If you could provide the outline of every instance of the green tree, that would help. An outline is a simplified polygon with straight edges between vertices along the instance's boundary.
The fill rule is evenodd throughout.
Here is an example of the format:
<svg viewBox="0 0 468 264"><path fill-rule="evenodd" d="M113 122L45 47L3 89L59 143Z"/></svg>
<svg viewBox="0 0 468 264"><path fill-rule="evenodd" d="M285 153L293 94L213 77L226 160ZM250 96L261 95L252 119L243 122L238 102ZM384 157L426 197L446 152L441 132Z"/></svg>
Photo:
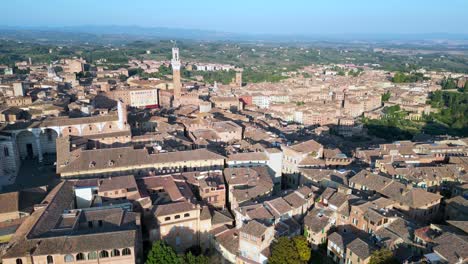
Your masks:
<svg viewBox="0 0 468 264"><path fill-rule="evenodd" d="M460 90L460 92L466 93L467 91L468 93L468 80L467 80L464 85Z"/></svg>
<svg viewBox="0 0 468 264"><path fill-rule="evenodd" d="M411 73L407 75L401 72L396 72L392 80L395 83L408 83L421 81L429 79L425 77L424 76L422 73Z"/></svg>
<svg viewBox="0 0 468 264"><path fill-rule="evenodd" d="M301 263L300 257L298 253L292 240L287 237L280 237L272 246L271 257L270 255L269 262L271 264L292 264Z"/></svg>
<svg viewBox="0 0 468 264"><path fill-rule="evenodd" d="M56 66L55 65L54 70L56 73L63 72L63 68L60 66Z"/></svg>
<svg viewBox="0 0 468 264"><path fill-rule="evenodd" d="M140 75L145 71L141 68L139 67L137 68L132 68L128 69L128 72L129 76Z"/></svg>
<svg viewBox="0 0 468 264"><path fill-rule="evenodd" d="M404 73L398 72L397 72L392 79L393 82L396 83L402 83L406 82L406 75Z"/></svg>
<svg viewBox="0 0 468 264"><path fill-rule="evenodd" d="M386 102L390 99L391 95L390 91L388 91L382 95L381 98L382 102Z"/></svg>
<svg viewBox="0 0 468 264"><path fill-rule="evenodd" d="M177 255L173 248L166 244L162 241L158 241L154 243L153 243L152 247L148 254L147 259L145 263L148 264L157 264L161 263L174 264L181 264L183 263L183 259Z"/></svg>
<svg viewBox="0 0 468 264"><path fill-rule="evenodd" d="M187 264L207 264L210 262L208 257L203 255L197 255L199 256L194 255L190 252L189 252L184 256L185 262Z"/></svg>
<svg viewBox="0 0 468 264"><path fill-rule="evenodd" d="M390 249L382 248L384 249L377 250L373 252L370 259L369 264L398 264L399 262L394 257L392 251L388 250Z"/></svg>
<svg viewBox="0 0 468 264"><path fill-rule="evenodd" d="M304 236L297 236L293 238L293 241L296 249L299 255L300 260L304 262L308 262L311 257L311 248L310 248L306 239Z"/></svg>
<svg viewBox="0 0 468 264"><path fill-rule="evenodd" d="M441 85L442 89L456 89L457 87L457 80L454 79L449 77L450 78L447 78L443 77L445 78L441 81Z"/></svg>
<svg viewBox="0 0 468 264"><path fill-rule="evenodd" d="M127 80L127 76L122 74L120 75L119 76L120 81L124 82L125 81Z"/></svg>

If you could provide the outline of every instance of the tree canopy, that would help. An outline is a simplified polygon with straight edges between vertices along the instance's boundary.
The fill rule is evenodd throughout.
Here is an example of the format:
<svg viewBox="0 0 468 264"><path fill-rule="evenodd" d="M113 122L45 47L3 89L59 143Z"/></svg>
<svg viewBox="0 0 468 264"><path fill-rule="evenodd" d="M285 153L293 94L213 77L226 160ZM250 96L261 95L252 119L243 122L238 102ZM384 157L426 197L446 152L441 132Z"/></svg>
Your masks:
<svg viewBox="0 0 468 264"><path fill-rule="evenodd" d="M311 257L311 248L310 248L306 239L304 236L297 236L293 238L293 240L294 244L299 256L300 260L304 262L308 262Z"/></svg>
<svg viewBox="0 0 468 264"><path fill-rule="evenodd" d="M398 264L399 262L394 257L392 251L391 251L388 249L384 248L379 250L373 251L370 259L369 264Z"/></svg>
<svg viewBox="0 0 468 264"><path fill-rule="evenodd" d="M450 78L447 78L443 77L445 78L441 81L441 85L442 89L456 89L457 87L457 80L454 79L449 77Z"/></svg>
<svg viewBox="0 0 468 264"><path fill-rule="evenodd" d="M390 91L388 91L382 95L381 98L382 102L385 102L389 100L391 96L391 95Z"/></svg>
<svg viewBox="0 0 468 264"><path fill-rule="evenodd" d="M182 258L177 255L173 248L166 244L162 241L156 241L152 246L152 247L148 254L147 259L145 263L148 264L157 264L161 263L172 264L181 264L183 263Z"/></svg>
<svg viewBox="0 0 468 264"><path fill-rule="evenodd" d="M280 237L272 246L271 257L270 255L269 262L271 264L288 264L307 263L311 256L311 250L304 236L298 236L291 239L287 237Z"/></svg>
<svg viewBox="0 0 468 264"><path fill-rule="evenodd" d="M407 83L416 82L428 79L424 77L422 73L413 73L407 74L400 72L396 72L393 78L392 77L392 82L397 83Z"/></svg>
<svg viewBox="0 0 468 264"><path fill-rule="evenodd" d="M201 254L201 249L196 247L189 248L185 254L178 255L173 248L162 241L158 241L153 244L151 249L147 257L145 264L167 263L170 264L208 264L211 262L210 257Z"/></svg>

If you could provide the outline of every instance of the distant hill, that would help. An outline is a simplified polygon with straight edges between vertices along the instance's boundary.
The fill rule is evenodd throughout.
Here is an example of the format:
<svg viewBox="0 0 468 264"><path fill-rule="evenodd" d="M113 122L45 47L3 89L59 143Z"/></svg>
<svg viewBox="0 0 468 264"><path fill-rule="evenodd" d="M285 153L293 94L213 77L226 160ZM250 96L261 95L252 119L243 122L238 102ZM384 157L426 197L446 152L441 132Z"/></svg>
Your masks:
<svg viewBox="0 0 468 264"><path fill-rule="evenodd" d="M62 42L66 43L81 42L93 42L106 43L125 42L139 40L164 39L208 41L228 41L283 42L310 42L327 41L336 42L345 41L347 42L352 41L368 43L380 42L397 43L413 43L420 44L421 42L438 44L445 43L452 43L457 40L457 44L468 45L468 35L439 33L427 34L333 34L326 35L324 34L296 35L250 34L232 33L208 30L155 27L125 26L106 26L85 25L81 26L55 27L20 27L0 26L0 38L7 39Z"/></svg>

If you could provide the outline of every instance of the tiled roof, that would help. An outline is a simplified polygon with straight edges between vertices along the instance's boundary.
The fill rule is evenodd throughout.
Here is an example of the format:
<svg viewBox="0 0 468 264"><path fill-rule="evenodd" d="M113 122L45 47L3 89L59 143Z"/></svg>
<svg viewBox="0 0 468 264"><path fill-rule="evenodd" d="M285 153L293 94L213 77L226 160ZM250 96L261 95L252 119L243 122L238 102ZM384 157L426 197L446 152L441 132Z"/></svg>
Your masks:
<svg viewBox="0 0 468 264"><path fill-rule="evenodd" d="M437 245L433 247L434 252L441 256L449 263L458 263L461 259L464 264L468 259L468 242L464 239L457 235L450 233L446 233L433 240Z"/></svg>
<svg viewBox="0 0 468 264"><path fill-rule="evenodd" d="M268 228L264 225L260 223L255 220L251 220L246 224L242 226L239 230L240 232L245 233L251 235L255 237L260 237L265 233Z"/></svg>
<svg viewBox="0 0 468 264"><path fill-rule="evenodd" d="M90 150L82 150L78 153L78 157L70 162L69 164L62 167L57 167L58 173L75 172L82 172L107 169L112 170L118 170L118 168L140 166L150 166L154 164L161 164L175 162L209 160L219 160L224 159L224 157L213 152L203 149L173 152L151 154L150 155L146 149L134 149L131 147L124 147L120 148L110 148Z"/></svg>
<svg viewBox="0 0 468 264"><path fill-rule="evenodd" d="M131 190L132 189L137 190L137 185L135 179L133 175L129 175L127 176L111 177L100 181L99 191L103 192L107 191L111 191L121 189Z"/></svg>
<svg viewBox="0 0 468 264"><path fill-rule="evenodd" d="M197 210L197 206L196 205L189 202L179 202L175 203L172 203L160 205L157 206L155 212L155 216L159 217L160 216L170 215L173 214L182 213L190 211Z"/></svg>
<svg viewBox="0 0 468 264"><path fill-rule="evenodd" d="M351 242L347 245L347 249L349 250L358 256L363 260L369 258L372 253L372 252L375 248L366 242L359 238L356 238Z"/></svg>

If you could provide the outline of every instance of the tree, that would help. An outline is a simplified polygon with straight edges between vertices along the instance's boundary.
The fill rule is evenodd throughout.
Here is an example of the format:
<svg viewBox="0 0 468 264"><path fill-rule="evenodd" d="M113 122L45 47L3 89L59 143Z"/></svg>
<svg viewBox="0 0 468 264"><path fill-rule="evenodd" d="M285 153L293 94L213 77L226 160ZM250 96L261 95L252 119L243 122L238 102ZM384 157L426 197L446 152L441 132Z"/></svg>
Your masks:
<svg viewBox="0 0 468 264"><path fill-rule="evenodd" d="M468 93L468 80L467 80L462 88L460 88L460 92L466 93L467 91Z"/></svg>
<svg viewBox="0 0 468 264"><path fill-rule="evenodd" d="M406 81L406 75L404 73L398 72L396 73L395 74L392 80L392 81L396 83L402 83Z"/></svg>
<svg viewBox="0 0 468 264"><path fill-rule="evenodd" d="M369 263L370 264L398 264L399 262L394 257L392 251L388 250L390 249L382 248L384 249L377 250L373 252L372 253Z"/></svg>
<svg viewBox="0 0 468 264"><path fill-rule="evenodd" d="M147 257L146 264L156 264L160 263L175 264L181 264L183 263L183 259L177 255L173 248L166 244L162 241L158 241L153 244L151 249Z"/></svg>
<svg viewBox="0 0 468 264"><path fill-rule="evenodd" d="M308 262L311 257L311 248L310 248L306 239L304 236L297 236L293 238L293 240L294 244L298 252L300 260L306 262Z"/></svg>
<svg viewBox="0 0 468 264"><path fill-rule="evenodd" d="M271 255L269 259L269 264L284 264L282 263L290 264L307 263L311 257L311 250L304 236L297 236L291 239L287 237L280 237L272 246Z"/></svg>
<svg viewBox="0 0 468 264"><path fill-rule="evenodd" d="M63 68L60 66L56 66L55 65L54 70L56 73L63 72Z"/></svg>
<svg viewBox="0 0 468 264"><path fill-rule="evenodd" d="M120 81L124 82L125 81L127 80L127 76L122 74L120 75L119 76Z"/></svg>
<svg viewBox="0 0 468 264"><path fill-rule="evenodd" d="M382 102L386 102L390 99L391 95L390 91L388 91L381 96L381 100Z"/></svg>
<svg viewBox="0 0 468 264"><path fill-rule="evenodd" d="M450 78L447 78L443 77L445 78L441 81L441 85L442 89L456 89L457 87L457 81L455 79L448 77Z"/></svg>
<svg viewBox="0 0 468 264"><path fill-rule="evenodd" d="M187 264L207 264L210 262L208 257L203 255L197 255L199 256L194 255L190 252L189 252L184 256L185 262Z"/></svg>
<svg viewBox="0 0 468 264"><path fill-rule="evenodd" d="M269 262L271 264L295 264L301 262L299 255L292 240L287 237L280 237L272 246L271 257L270 255Z"/></svg>

